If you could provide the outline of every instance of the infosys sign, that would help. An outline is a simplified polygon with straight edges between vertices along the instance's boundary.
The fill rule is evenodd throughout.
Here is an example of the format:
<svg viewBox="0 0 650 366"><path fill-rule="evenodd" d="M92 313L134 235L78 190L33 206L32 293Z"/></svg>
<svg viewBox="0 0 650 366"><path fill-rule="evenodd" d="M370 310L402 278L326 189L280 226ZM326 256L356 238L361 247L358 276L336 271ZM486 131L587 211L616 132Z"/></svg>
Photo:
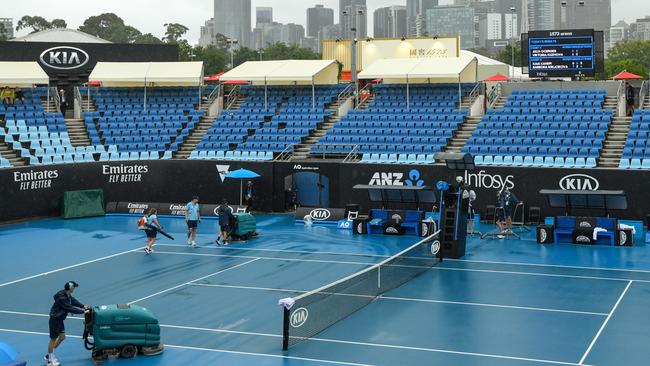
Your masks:
<svg viewBox="0 0 650 366"><path fill-rule="evenodd" d="M47 49L41 53L40 58L41 63L47 67L58 70L72 70L83 67L85 65L89 62L90 58L87 52L79 48L66 46L60 46Z"/></svg>

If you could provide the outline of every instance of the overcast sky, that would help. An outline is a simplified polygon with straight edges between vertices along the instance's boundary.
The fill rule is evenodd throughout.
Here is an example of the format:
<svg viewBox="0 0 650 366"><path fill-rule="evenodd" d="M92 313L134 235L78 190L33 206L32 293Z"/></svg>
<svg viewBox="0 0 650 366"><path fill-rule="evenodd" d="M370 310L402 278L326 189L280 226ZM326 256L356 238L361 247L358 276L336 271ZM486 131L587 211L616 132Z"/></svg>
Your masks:
<svg viewBox="0 0 650 366"><path fill-rule="evenodd" d="M170 22L175 22L183 24L190 28L187 38L193 44L198 42L199 28L213 14L213 0L59 0L55 1L33 0L2 0L4 5L0 11L0 17L14 18L14 25L23 15L40 15L47 19L62 18L66 20L70 28L76 29L87 17L112 11L124 19L126 23L135 27L144 33L151 33L160 37L164 33L163 24ZM305 25L306 19L306 8L311 7L315 4L323 4L338 11L338 0L252 0L253 9L257 6L270 6L274 8L274 20L284 23L292 22ZM613 24L622 19L629 23L640 17L650 15L650 0L612 0L612 20ZM405 4L406 0L366 0L371 12L378 7ZM372 16L369 20L369 32L372 30ZM453 2L451 0L441 0L441 4ZM26 34L23 30L18 35Z"/></svg>

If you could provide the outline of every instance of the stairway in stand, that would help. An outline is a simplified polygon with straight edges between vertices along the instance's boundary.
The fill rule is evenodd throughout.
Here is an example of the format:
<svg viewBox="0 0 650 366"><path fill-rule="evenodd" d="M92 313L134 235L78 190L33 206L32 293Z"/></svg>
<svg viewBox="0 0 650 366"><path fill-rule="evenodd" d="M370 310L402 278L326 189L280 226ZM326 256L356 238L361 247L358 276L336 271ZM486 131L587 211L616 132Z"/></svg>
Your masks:
<svg viewBox="0 0 650 366"><path fill-rule="evenodd" d="M465 117L463 122L458 128L455 132L452 138L448 141L447 145L444 149L445 152L452 153L460 153L462 147L464 147L474 131L480 123L482 119L482 116L473 117Z"/></svg>
<svg viewBox="0 0 650 366"><path fill-rule="evenodd" d="M624 149L630 128L632 117L618 117L618 108L617 97L613 96L607 96L603 108L604 109L613 110L613 117L609 129L603 142L603 147L600 152L600 156L598 160L598 167L607 168L618 168Z"/></svg>
<svg viewBox="0 0 650 366"><path fill-rule="evenodd" d="M303 160L308 158L311 150L311 147L318 142L320 138L327 134L327 132L333 128L336 124L340 122L341 118L338 114L338 110L340 106L339 102L335 101L327 107L332 111L331 115L325 118L324 122L318 124L318 128L310 132L309 136L302 139L302 143L295 145L291 160Z"/></svg>

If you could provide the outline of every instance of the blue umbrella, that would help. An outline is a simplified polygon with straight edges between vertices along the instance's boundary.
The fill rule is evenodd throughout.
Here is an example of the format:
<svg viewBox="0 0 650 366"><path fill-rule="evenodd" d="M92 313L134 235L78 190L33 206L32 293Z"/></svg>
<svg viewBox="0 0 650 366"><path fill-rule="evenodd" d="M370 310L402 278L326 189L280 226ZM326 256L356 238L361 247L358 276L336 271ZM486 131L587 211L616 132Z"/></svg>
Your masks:
<svg viewBox="0 0 650 366"><path fill-rule="evenodd" d="M0 342L0 364L7 364L11 363L15 361L18 353L17 352L14 348L7 344L2 342Z"/></svg>
<svg viewBox="0 0 650 366"><path fill-rule="evenodd" d="M243 168L230 172L224 176L227 178L238 179L240 179L240 206L242 205L243 187L243 180L246 179L251 179L260 177L260 175L252 171Z"/></svg>

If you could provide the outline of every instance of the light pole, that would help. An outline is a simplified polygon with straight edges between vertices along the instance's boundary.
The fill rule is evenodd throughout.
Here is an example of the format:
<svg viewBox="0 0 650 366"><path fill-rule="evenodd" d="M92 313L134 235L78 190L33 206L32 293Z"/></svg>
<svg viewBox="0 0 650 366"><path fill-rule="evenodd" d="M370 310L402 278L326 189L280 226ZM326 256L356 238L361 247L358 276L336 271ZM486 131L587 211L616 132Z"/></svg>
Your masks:
<svg viewBox="0 0 650 366"><path fill-rule="evenodd" d="M229 46L230 51L231 55L230 69L233 69L234 67L234 45L236 45L238 44L238 40L236 39L228 38L226 42Z"/></svg>
<svg viewBox="0 0 650 366"><path fill-rule="evenodd" d="M516 43L516 39L514 33L514 18L516 13L516 9L515 7L511 7L510 9L511 13L510 26L512 43L511 46L511 76L510 74L511 79L514 79L515 72L514 71L515 66L514 62L515 54L514 50Z"/></svg>
<svg viewBox="0 0 650 366"><path fill-rule="evenodd" d="M263 57L264 51L263 49L259 49L258 51L259 57L259 61L263 61Z"/></svg>
<svg viewBox="0 0 650 366"><path fill-rule="evenodd" d="M358 41L357 36L358 24L358 20L365 12L360 9L351 14L347 11L343 11L343 15L347 18L351 18L354 22L354 26L352 26L352 22L350 22L351 39L351 80L354 85L355 91L355 108L359 103L359 89L357 71L357 45Z"/></svg>

